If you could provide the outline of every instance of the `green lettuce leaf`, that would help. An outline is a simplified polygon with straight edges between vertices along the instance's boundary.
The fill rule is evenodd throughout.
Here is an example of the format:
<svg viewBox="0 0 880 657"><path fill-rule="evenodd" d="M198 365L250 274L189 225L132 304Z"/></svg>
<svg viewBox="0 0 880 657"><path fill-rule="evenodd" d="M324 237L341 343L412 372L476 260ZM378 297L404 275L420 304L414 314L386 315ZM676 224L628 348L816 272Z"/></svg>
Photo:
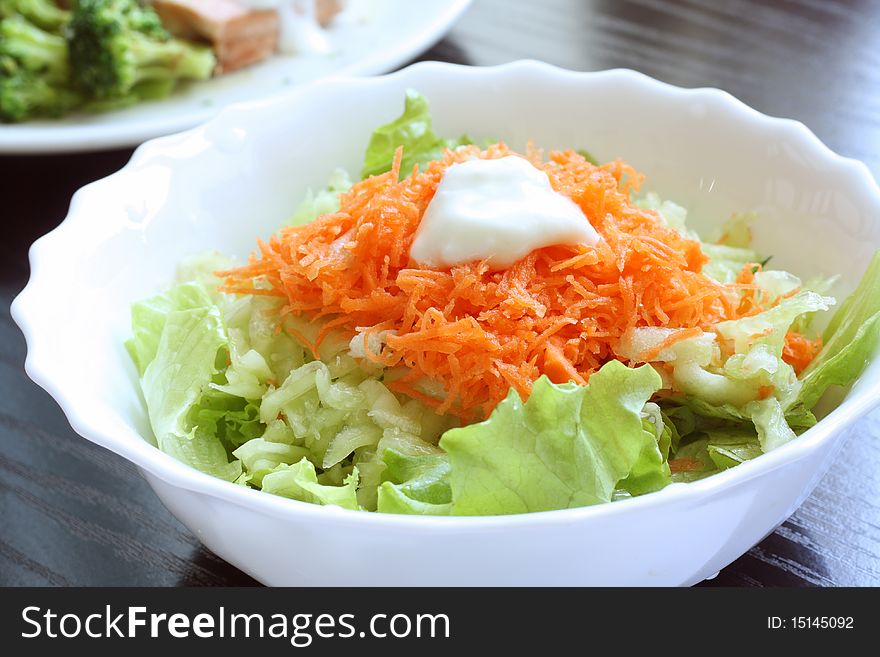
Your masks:
<svg viewBox="0 0 880 657"><path fill-rule="evenodd" d="M747 248L751 246L752 240L752 226L757 216L752 212L734 213L722 224L720 233L715 241L720 244L738 248Z"/></svg>
<svg viewBox="0 0 880 657"><path fill-rule="evenodd" d="M794 439L796 435L789 425L785 416L784 408L777 398L771 396L766 399L750 402L745 409L754 424L762 450L768 452Z"/></svg>
<svg viewBox="0 0 880 657"><path fill-rule="evenodd" d="M151 300L149 313L135 315L133 346L129 349L138 363L146 363L141 382L150 421L159 449L202 471L230 481L237 479L241 473L241 465L237 460L229 461L227 450L217 433L193 423L190 414L219 372L218 364L228 347L228 340L220 311L210 300L199 284L184 284L171 289L162 301ZM157 326L161 326L158 342L153 346ZM200 307L193 307L198 299L206 302ZM170 309L160 318L159 308Z"/></svg>
<svg viewBox="0 0 880 657"><path fill-rule="evenodd" d="M710 260L703 267L701 272L723 284L733 284L744 266L749 263L759 263L762 259L760 255L752 249L723 245L703 243L700 248Z"/></svg>
<svg viewBox="0 0 880 657"><path fill-rule="evenodd" d="M763 453L754 429L750 426L746 428L716 428L705 433L701 432L682 444L671 463L673 467L672 481L685 483L695 481L750 460Z"/></svg>
<svg viewBox="0 0 880 657"><path fill-rule="evenodd" d="M179 284L201 284L203 290L213 302L222 305L224 295L218 290L222 280L216 276L216 272L234 268L238 263L234 259L213 250L185 257L178 266L176 278Z"/></svg>
<svg viewBox="0 0 880 657"><path fill-rule="evenodd" d="M686 222L687 218L687 210L683 207L669 200L662 199L660 196L653 192L649 192L643 196L634 200L635 205L647 209L656 211L665 224L689 239L699 239L698 235L694 232L688 229Z"/></svg>
<svg viewBox="0 0 880 657"><path fill-rule="evenodd" d="M739 430L718 430L709 435L706 448L708 456L719 470L728 469L762 454L763 452L755 432L749 429Z"/></svg>
<svg viewBox="0 0 880 657"><path fill-rule="evenodd" d="M754 345L766 346L768 352L777 357L781 356L787 331L798 316L808 313L827 309L835 303L833 298L823 296L811 291L802 291L786 299L775 306L758 314L739 319L720 322L714 328L724 338L733 342L735 352L743 356L749 353Z"/></svg>
<svg viewBox="0 0 880 657"><path fill-rule="evenodd" d="M393 513L431 515L446 515L451 511L452 494L449 482L450 464L449 457L443 453L433 454L407 455L392 449L386 449L383 455L385 467L382 476L383 481L378 488L378 512Z"/></svg>
<svg viewBox="0 0 880 657"><path fill-rule="evenodd" d="M802 384L795 404L810 410L831 385L845 386L853 382L862 372L871 356L876 353L880 342L880 251L873 258L858 287L844 302L835 314L823 335L824 347L800 377Z"/></svg>
<svg viewBox="0 0 880 657"><path fill-rule="evenodd" d="M657 405L647 401L642 412L642 421L644 430L655 435L655 441L643 441L642 450L629 475L617 484L617 488L633 495L638 495L662 489L670 482L670 472L667 460L674 437L676 433L674 425L665 423L662 413ZM648 410L653 407L656 411Z"/></svg>
<svg viewBox="0 0 880 657"><path fill-rule="evenodd" d="M348 190L352 184L346 171L342 169L337 169L333 173L326 187L316 193L309 189L305 197L297 207L293 215L285 225L298 226L311 222L319 216L335 212L339 210L339 194Z"/></svg>
<svg viewBox="0 0 880 657"><path fill-rule="evenodd" d="M383 481L397 485L411 498L434 504L443 504L451 502L452 494L448 478L450 470L450 462L447 455L442 453L433 454L407 455L392 449L386 449L382 457L386 467L383 473Z"/></svg>
<svg viewBox="0 0 880 657"><path fill-rule="evenodd" d="M407 90L403 115L390 123L377 128L371 136L365 155L363 168L361 174L363 178L384 173L391 169L395 152L399 146L403 146L403 157L401 167L401 175L407 176L416 164L422 165L430 161L442 158L445 148L451 148L471 142L465 137L455 140L446 139L434 134L428 102L423 96L412 90Z"/></svg>
<svg viewBox="0 0 880 657"><path fill-rule="evenodd" d="M706 477L719 471L718 467L709 455L708 448L709 441L707 437L698 435L683 443L670 462L672 471L671 480L676 483L689 483Z"/></svg>
<svg viewBox="0 0 880 657"><path fill-rule="evenodd" d="M306 502L323 505L334 505L353 510L358 510L356 491L358 480L357 467L344 480L341 486L319 484L315 466L304 457L293 465L281 464L262 478L262 491Z"/></svg>
<svg viewBox="0 0 880 657"><path fill-rule="evenodd" d="M677 359L673 365L673 382L675 389L684 393L684 402L697 414L723 419L740 420L750 418L752 413L744 410L748 404L760 398L762 388L769 387L787 410L802 387L793 369L782 357L786 334L793 322L804 314L827 309L835 300L809 291L801 291L793 296L783 299L775 306L761 313L735 320L720 322L715 327L716 332L735 352L720 365L705 367L694 359Z"/></svg>
<svg viewBox="0 0 880 657"><path fill-rule="evenodd" d="M661 384L660 376L649 365L634 369L612 360L591 377L588 387L571 384L555 385L543 376L535 382L529 401L524 404L513 390L485 422L446 431L439 444L448 454L451 462L450 481L453 503L452 513L460 515L494 515L558 509L589 505L610 501L618 483L632 476L628 485L642 493L654 482L665 482L664 477L650 470L662 467L653 450L659 454L656 433L645 430L641 413L646 403Z"/></svg>
<svg viewBox="0 0 880 657"><path fill-rule="evenodd" d="M452 508L452 503L434 504L420 501L410 497L399 487L385 481L378 487L378 502L377 511L381 513L388 513L408 515L449 515Z"/></svg>
<svg viewBox="0 0 880 657"><path fill-rule="evenodd" d="M203 392L197 404L190 410L188 419L191 424L217 437L227 446L234 447L261 436L266 427L259 419L259 401L250 400L234 396L213 388L209 388Z"/></svg>
<svg viewBox="0 0 880 657"><path fill-rule="evenodd" d="M257 486L261 486L263 478L280 465L289 465L297 462L308 456L308 450L303 447L290 444L275 442L262 438L255 438L244 443L234 451L233 455L241 461L244 471L247 476L247 483Z"/></svg>
<svg viewBox="0 0 880 657"><path fill-rule="evenodd" d="M577 153L582 156L585 160L594 165L598 165L600 164L596 157L592 153L585 149L576 149Z"/></svg>
<svg viewBox="0 0 880 657"><path fill-rule="evenodd" d="M775 397L750 402L741 408L728 404L715 406L692 396L679 396L667 399L666 404L682 404L678 406L665 406L664 411L669 421L677 426L682 435L713 433L719 430L723 433L731 431L746 433L756 440L760 439L759 444L767 451L776 448L817 423L816 417L809 411L799 405L789 409Z"/></svg>
<svg viewBox="0 0 880 657"><path fill-rule="evenodd" d="M147 366L156 356L161 336L169 313L191 309L203 309L212 306L211 298L205 288L200 283L193 282L177 285L166 292L133 304L131 310L132 337L126 341L125 345L138 370L142 377Z"/></svg>

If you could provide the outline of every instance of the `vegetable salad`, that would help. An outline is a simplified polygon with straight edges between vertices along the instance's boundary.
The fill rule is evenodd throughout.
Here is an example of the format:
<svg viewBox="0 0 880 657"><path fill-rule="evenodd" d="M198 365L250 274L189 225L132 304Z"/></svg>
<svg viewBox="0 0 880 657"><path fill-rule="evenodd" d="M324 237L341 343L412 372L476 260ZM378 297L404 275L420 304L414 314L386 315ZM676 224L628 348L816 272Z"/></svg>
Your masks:
<svg viewBox="0 0 880 657"><path fill-rule="evenodd" d="M359 181L338 170L323 190L306 198L289 221L242 265L215 254L196 256L181 264L177 286L132 306L133 337L126 344L135 363L158 448L199 470L244 486L306 502L388 513L434 515L489 515L545 511L609 502L709 476L792 441L817 421L812 409L830 385L846 386L858 377L880 342L880 257L875 257L859 286L826 322L815 319L835 306L831 280L800 281L751 247L751 214L732 216L716 241L704 241L687 227L685 208L640 190L642 176L622 160L597 165L588 154L573 150L544 153L534 146L519 154L500 141L474 145L469 137L445 138L434 133L426 99L409 91L403 115L372 133ZM489 267L487 258L441 268L414 261L410 249L446 171L467 161L520 157L548 178L553 190L575 203L598 236L597 242L544 245L500 271Z"/></svg>

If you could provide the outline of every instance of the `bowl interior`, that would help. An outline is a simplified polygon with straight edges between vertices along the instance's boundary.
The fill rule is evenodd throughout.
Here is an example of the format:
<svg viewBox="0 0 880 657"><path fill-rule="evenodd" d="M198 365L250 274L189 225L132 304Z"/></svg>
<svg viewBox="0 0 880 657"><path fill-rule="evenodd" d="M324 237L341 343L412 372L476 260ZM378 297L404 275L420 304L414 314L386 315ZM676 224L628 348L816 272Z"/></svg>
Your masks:
<svg viewBox="0 0 880 657"><path fill-rule="evenodd" d="M758 250L773 257L772 265L804 276L840 274L839 295L851 291L880 242L880 199L866 169L833 156L798 123L769 120L716 90L680 90L627 71L575 75L529 62L497 69L473 69L437 64L417 65L394 75L375 79L329 81L270 100L235 107L201 128L145 144L126 169L77 193L67 222L33 248L34 280L19 309L31 343L29 372L42 375L41 383L66 399L66 409L75 428L129 443L150 435L133 367L122 345L129 334L129 304L157 292L172 281L177 264L187 255L215 250L245 259L258 238L270 235L291 213L308 188L320 188L334 169L341 166L357 175L371 130L399 115L407 87L427 95L439 134L502 139L519 149L530 139L542 148L586 148L603 161L621 156L647 175L645 187L688 207L691 225L707 237L733 212L756 210L755 242Z"/></svg>

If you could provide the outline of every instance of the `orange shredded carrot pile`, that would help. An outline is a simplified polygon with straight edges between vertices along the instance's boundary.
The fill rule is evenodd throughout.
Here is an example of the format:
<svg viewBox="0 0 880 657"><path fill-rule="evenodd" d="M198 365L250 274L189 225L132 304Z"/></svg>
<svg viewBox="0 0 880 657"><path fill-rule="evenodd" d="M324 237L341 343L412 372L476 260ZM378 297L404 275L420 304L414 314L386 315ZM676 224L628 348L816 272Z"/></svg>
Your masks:
<svg viewBox="0 0 880 657"><path fill-rule="evenodd" d="M798 375L803 371L816 356L822 348L822 341L821 336L811 339L795 331L789 331L786 336L785 343L782 356L783 360L792 366Z"/></svg>
<svg viewBox="0 0 880 657"><path fill-rule="evenodd" d="M603 239L595 246L554 246L536 250L504 271L492 272L480 261L443 270L423 268L410 261L409 250L421 218L448 166L474 157L497 158L514 154L501 142L481 151L476 145L446 152L444 157L398 181L402 150L398 150L392 171L361 181L340 196L340 210L302 226L285 228L260 245L248 265L223 273L226 292L266 294L284 298L284 311L324 322L318 341L335 328L350 337L363 332L366 347L368 335L388 330L381 353L367 355L387 366L404 365L409 371L389 387L466 418L486 416L512 387L526 399L533 383L543 372L553 381L583 381L615 355L614 348L623 331L636 326L677 327L697 330L710 328L718 322L762 311L760 295L742 293L755 287L747 273L731 286L722 285L700 272L707 259L698 244L666 226L654 211L639 208L630 201L630 190L637 190L643 177L621 160L596 167L574 151L551 152L545 162L540 152L530 148L525 157L547 173L554 189L574 200ZM814 344L792 332L786 344L787 360L800 367L815 354ZM424 394L426 380L441 384L446 396L440 399Z"/></svg>

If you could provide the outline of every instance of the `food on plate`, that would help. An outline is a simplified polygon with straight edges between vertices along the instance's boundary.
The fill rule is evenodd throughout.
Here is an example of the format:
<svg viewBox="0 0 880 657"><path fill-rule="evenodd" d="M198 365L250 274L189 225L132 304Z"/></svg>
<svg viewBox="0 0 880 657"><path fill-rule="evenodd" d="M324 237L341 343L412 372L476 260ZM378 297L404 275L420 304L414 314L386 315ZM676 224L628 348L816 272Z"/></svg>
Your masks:
<svg viewBox="0 0 880 657"><path fill-rule="evenodd" d="M164 96L168 94L179 81L208 78L215 67L215 58L209 49L170 37L154 12L130 0L78 0L74 5L71 21L66 28L70 76L73 86L89 98L112 101Z"/></svg>
<svg viewBox="0 0 880 657"><path fill-rule="evenodd" d="M279 51L290 53L314 49L325 51L329 49L318 26L326 26L342 8L340 0L153 0L152 5L169 31L177 37L206 41L210 43L217 57L218 72L227 72L264 60Z"/></svg>
<svg viewBox="0 0 880 657"><path fill-rule="evenodd" d="M597 164L576 149L544 153L534 145L518 153L502 142L473 143L469 137L445 138L434 133L426 99L409 91L402 116L372 133L358 181L337 170L324 190L308 195L286 224L241 265L215 253L194 256L181 265L178 285L132 306L132 338L126 343L137 371L158 448L205 473L276 495L349 509L420 515L491 515L543 511L612 502L718 473L780 447L817 422L813 408L829 386L847 386L858 377L880 342L880 256L875 256L860 284L831 317L833 279L806 280L777 269L751 245L752 213L730 217L717 239L704 241L687 226L685 208L641 189L644 177L621 159Z"/></svg>
<svg viewBox="0 0 880 657"><path fill-rule="evenodd" d="M74 110L97 111L120 108L145 100L167 97L182 83L202 80L251 65L279 53L331 52L323 28L341 11L343 3L333 0L157 0L148 4L134 0L74 0L71 4L52 0L0 0L0 122L16 122L43 117L60 117Z"/></svg>

